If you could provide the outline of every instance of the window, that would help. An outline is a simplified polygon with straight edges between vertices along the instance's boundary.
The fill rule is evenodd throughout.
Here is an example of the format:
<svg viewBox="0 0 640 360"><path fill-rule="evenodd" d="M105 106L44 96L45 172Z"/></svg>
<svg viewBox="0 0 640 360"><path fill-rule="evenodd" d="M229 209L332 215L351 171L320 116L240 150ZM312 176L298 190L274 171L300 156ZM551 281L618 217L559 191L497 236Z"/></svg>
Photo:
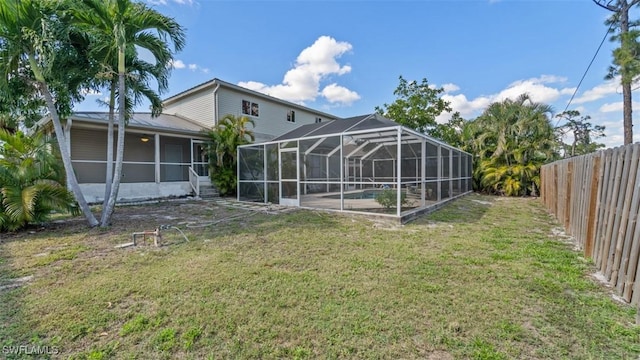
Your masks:
<svg viewBox="0 0 640 360"><path fill-rule="evenodd" d="M259 104L251 102L246 100L242 100L242 113L246 115L250 115L252 116L259 117Z"/></svg>
<svg viewBox="0 0 640 360"><path fill-rule="evenodd" d="M321 123L322 121L323 120L319 117L316 117L315 119L315 123Z"/></svg>
<svg viewBox="0 0 640 360"><path fill-rule="evenodd" d="M290 122L295 122L295 111L293 110L289 110L287 113L287 121Z"/></svg>

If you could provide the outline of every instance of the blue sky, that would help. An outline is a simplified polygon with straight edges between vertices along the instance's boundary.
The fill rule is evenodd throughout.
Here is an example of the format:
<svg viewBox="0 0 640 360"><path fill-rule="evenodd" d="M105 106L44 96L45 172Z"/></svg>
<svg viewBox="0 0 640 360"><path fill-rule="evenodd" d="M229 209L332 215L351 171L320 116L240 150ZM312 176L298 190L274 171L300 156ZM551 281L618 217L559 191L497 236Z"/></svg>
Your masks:
<svg viewBox="0 0 640 360"><path fill-rule="evenodd" d="M444 98L466 118L474 118L492 102L529 93L534 100L551 105L556 113L563 111L607 30L603 21L611 14L589 0L547 0L351 1L230 1L193 0L147 0L159 12L173 17L187 29L187 46L177 56L166 97L213 78L218 78L344 117L372 113L375 107L395 100L393 93L400 75L409 80L428 79L429 83L447 89ZM579 89L570 108L592 117L592 123L605 125L607 137L600 140L610 147L622 144L622 99L620 86L614 81L604 81L614 44L607 40ZM101 110L96 104L97 96L89 96L76 110ZM640 142L640 126L633 139ZM449 119L445 113L440 120Z"/></svg>

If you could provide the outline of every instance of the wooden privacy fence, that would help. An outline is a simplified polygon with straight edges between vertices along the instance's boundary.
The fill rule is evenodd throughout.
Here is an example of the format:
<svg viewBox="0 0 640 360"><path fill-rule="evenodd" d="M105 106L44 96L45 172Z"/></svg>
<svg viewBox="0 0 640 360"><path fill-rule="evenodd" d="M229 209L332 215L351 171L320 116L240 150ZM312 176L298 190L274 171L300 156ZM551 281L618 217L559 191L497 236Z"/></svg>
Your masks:
<svg viewBox="0 0 640 360"><path fill-rule="evenodd" d="M566 232L574 238L578 246L584 250L585 256L592 259L599 271L613 287L616 294L632 304L640 304L640 269L638 265L640 250L640 226L638 225L640 205L640 144L634 144L555 162L543 166L541 170L541 199L546 207L564 226Z"/></svg>

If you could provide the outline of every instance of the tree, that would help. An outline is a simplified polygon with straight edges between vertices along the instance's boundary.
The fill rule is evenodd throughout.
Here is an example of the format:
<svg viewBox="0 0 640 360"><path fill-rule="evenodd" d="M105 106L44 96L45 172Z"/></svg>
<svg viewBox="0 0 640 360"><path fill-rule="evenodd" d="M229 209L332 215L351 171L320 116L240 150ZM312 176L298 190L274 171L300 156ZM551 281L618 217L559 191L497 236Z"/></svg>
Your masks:
<svg viewBox="0 0 640 360"><path fill-rule="evenodd" d="M472 139L469 144L469 150L475 154L474 173L474 181L483 190L509 196L536 195L539 187L539 171L541 164L557 159L555 134L549 119L551 108L546 105L533 102L528 95L524 94L513 100L508 99L491 104L480 116L469 124L467 136Z"/></svg>
<svg viewBox="0 0 640 360"><path fill-rule="evenodd" d="M455 112L446 124L437 124L429 131L429 135L446 143L452 146L463 149L466 143L465 132L468 123L469 122L460 116L459 112Z"/></svg>
<svg viewBox="0 0 640 360"><path fill-rule="evenodd" d="M20 131L12 133L4 129L0 129L0 192L0 231L13 231L21 228L31 223L38 223L46 221L53 210L77 213L76 203L74 197L65 187L64 170L60 165L59 158L53 148L51 139L39 132L28 137Z"/></svg>
<svg viewBox="0 0 640 360"><path fill-rule="evenodd" d="M32 99L43 99L51 118L58 143L67 181L89 225L95 227L98 223L87 203L78 184L72 165L65 135L60 118L70 114L73 102L82 99L82 89L86 89L90 80L93 76L94 66L86 56L86 40L81 33L75 32L63 10L67 4L63 1L5 0L0 3L0 71L2 76L0 80L0 89L6 89L12 83L18 82L24 85Z"/></svg>
<svg viewBox="0 0 640 360"><path fill-rule="evenodd" d="M210 176L213 183L219 191L221 195L230 195L235 193L237 185L237 146L248 144L256 140L252 130L247 129L248 124L255 126L255 122L251 119L247 117L236 117L229 114L224 116L214 128L206 133L209 140L207 146L207 150L210 163Z"/></svg>
<svg viewBox="0 0 640 360"><path fill-rule="evenodd" d="M422 133L427 133L437 125L435 118L445 111L451 111L449 103L443 100L440 96L445 89L432 87L424 77L421 83L415 81L408 82L401 75L399 78L399 84L394 93L398 98L391 104L384 104L383 107L375 107L376 112L402 125L410 128Z"/></svg>
<svg viewBox="0 0 640 360"><path fill-rule="evenodd" d="M611 37L611 41L620 41L620 47L613 50L613 64L609 69L609 73L606 78L612 79L619 75L621 79L622 90L623 94L623 114L624 136L624 145L631 144L633 140L632 95L631 85L634 80L640 73L640 44L638 40L640 33L636 28L639 22L629 22L629 10L634 6L640 5L640 0L612 0L608 1L602 0L593 0L601 6L615 13L604 23L612 28L617 28L619 33Z"/></svg>
<svg viewBox="0 0 640 360"><path fill-rule="evenodd" d="M0 127L8 130L14 132L19 129L30 128L39 120L46 115L43 110L47 106L41 97L33 97L33 92L32 85L21 80L21 78L13 77L6 81L0 82Z"/></svg>
<svg viewBox="0 0 640 360"><path fill-rule="evenodd" d="M566 120L565 124L556 128L556 132L558 133L563 150L563 154L565 158L587 154L596 151L601 148L604 148L605 144L594 142L595 139L605 136L604 131L606 127L598 125L592 125L589 121L591 116L581 116L580 112L576 110L569 110L556 115L557 118ZM572 137L572 144L565 144L562 139L569 133Z"/></svg>
<svg viewBox="0 0 640 360"><path fill-rule="evenodd" d="M185 38L184 29L173 19L165 16L143 4L125 0L84 0L81 7L76 8L74 15L81 27L87 30L92 38L92 54L101 58L101 64L105 71L105 78L110 90L110 112L108 130L106 191L101 221L102 226L108 225L116 203L122 171L125 127L134 104L138 103L145 96L152 102L152 112L155 116L161 112L161 102L157 93L151 90L147 83L152 77L158 82L158 92L166 91L168 75L168 65L173 58L173 53L183 49ZM118 99L118 130L115 170L112 176L113 130L115 99ZM145 49L153 56L154 64L146 62L139 57L139 49ZM173 52L169 49L173 43Z"/></svg>

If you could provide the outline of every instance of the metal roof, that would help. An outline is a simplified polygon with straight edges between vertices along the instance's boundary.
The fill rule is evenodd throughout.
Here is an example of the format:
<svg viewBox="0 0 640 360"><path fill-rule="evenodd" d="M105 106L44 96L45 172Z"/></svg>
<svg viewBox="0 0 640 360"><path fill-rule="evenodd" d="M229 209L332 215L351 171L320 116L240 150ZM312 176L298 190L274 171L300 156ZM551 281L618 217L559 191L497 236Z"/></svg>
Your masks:
<svg viewBox="0 0 640 360"><path fill-rule="evenodd" d="M314 124L304 125L299 127L276 138L272 141L289 140L312 136L327 135L334 135L343 133L349 131L367 130L372 129L393 127L400 125L376 113L364 115Z"/></svg>
<svg viewBox="0 0 640 360"><path fill-rule="evenodd" d="M132 114L128 124L129 127L159 130L165 130L174 132L191 133L201 133L204 128L200 125L190 120L175 115L161 114L157 117L152 117L150 113L141 113L137 112ZM73 120L88 121L98 123L107 123L109 114L106 112L74 112L71 117Z"/></svg>

